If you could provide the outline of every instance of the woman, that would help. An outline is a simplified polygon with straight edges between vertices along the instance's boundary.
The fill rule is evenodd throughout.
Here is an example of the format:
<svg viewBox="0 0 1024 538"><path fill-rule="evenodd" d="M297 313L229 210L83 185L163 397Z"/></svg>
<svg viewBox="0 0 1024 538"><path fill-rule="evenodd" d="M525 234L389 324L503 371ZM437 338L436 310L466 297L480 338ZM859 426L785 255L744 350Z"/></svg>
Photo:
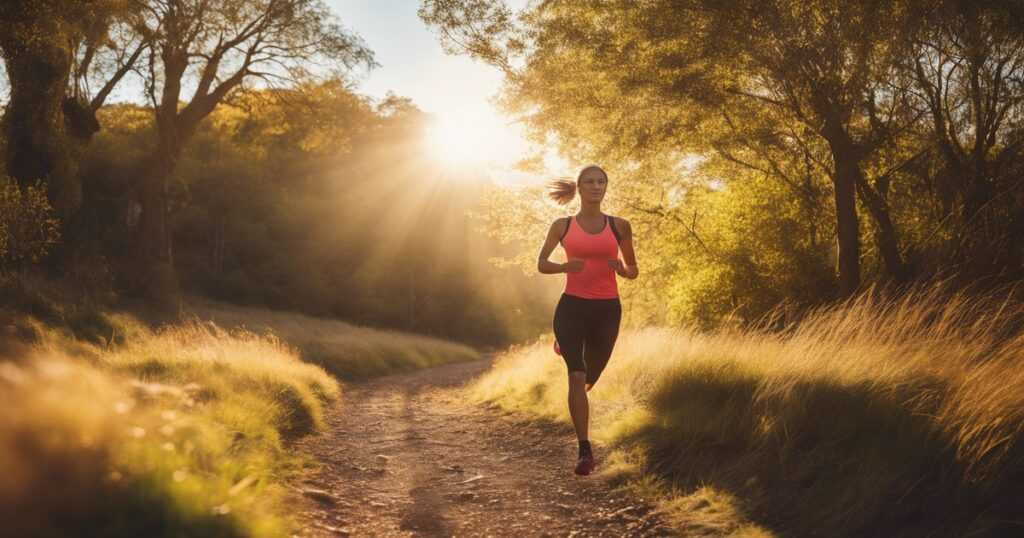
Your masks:
<svg viewBox="0 0 1024 538"><path fill-rule="evenodd" d="M629 221L603 214L600 207L607 188L608 178L604 170L594 164L581 170L575 182L563 179L552 183L549 195L560 204L568 204L579 193L581 208L575 216L557 219L551 225L538 257L538 271L547 274L566 273L566 286L555 310L553 325L555 336L555 350L563 356L568 368L569 384L568 405L579 443L579 457L575 470L575 474L588 475L594 470L595 462L588 436L589 408L587 393L594 385L608 362L618 334L621 312L615 275L635 280L638 273L632 242L632 233ZM547 259L560 242L566 253L567 263L556 263ZM618 258L620 247L624 261Z"/></svg>

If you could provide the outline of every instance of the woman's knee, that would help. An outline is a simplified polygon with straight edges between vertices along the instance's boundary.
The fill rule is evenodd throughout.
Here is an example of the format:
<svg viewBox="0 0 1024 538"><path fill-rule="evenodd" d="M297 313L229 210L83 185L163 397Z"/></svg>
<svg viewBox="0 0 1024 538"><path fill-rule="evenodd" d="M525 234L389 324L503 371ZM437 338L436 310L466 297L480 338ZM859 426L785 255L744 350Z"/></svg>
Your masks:
<svg viewBox="0 0 1024 538"><path fill-rule="evenodd" d="M582 371L569 371L569 381L571 385L573 384L582 385L587 382L587 376L586 372Z"/></svg>

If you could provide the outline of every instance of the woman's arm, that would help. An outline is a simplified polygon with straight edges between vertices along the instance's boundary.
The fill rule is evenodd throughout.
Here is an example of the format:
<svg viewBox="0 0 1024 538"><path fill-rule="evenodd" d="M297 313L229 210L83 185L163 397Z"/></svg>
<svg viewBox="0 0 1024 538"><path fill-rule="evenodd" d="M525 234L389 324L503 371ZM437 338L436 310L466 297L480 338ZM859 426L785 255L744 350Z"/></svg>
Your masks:
<svg viewBox="0 0 1024 538"><path fill-rule="evenodd" d="M620 276L631 279L637 278L639 272L632 241L632 233L631 226L628 220L619 218L618 220L622 238L620 245L624 263L624 267L617 267L616 271Z"/></svg>
<svg viewBox="0 0 1024 538"><path fill-rule="evenodd" d="M567 263L558 263L547 260L560 241L561 232L564 227L560 219L556 219L551 225L539 254L537 267L539 272L545 274L555 274L564 272L573 271L578 264L580 269L582 269L582 262L575 261L571 261Z"/></svg>

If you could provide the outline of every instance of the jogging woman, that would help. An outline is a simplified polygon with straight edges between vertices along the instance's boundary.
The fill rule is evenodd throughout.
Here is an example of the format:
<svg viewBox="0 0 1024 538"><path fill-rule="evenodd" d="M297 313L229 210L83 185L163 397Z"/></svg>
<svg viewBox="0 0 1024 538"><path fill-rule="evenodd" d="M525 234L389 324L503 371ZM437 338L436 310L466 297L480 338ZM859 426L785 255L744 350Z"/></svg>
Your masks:
<svg viewBox="0 0 1024 538"><path fill-rule="evenodd" d="M600 206L607 190L608 177L604 170L594 164L581 169L576 181L560 180L551 184L550 196L560 204L568 204L579 194L581 207L576 215L555 220L550 227L538 258L538 271L547 274L566 273L566 286L555 310L553 322L556 353L560 353L567 364L569 381L568 405L579 443L579 456L575 470L575 474L588 475L594 470L595 462L588 436L589 408L587 393L595 384L608 362L617 337L622 313L615 274L634 280L638 274L629 221L603 214ZM547 259L558 244L562 245L566 254L567 263L556 263ZM620 248L624 261L618 255Z"/></svg>

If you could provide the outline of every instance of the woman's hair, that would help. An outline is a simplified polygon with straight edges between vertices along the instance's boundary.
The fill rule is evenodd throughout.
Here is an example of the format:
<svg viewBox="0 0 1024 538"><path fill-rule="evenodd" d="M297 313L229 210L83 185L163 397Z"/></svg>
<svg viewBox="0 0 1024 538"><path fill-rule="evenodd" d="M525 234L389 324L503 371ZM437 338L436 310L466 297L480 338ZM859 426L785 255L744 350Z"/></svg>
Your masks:
<svg viewBox="0 0 1024 538"><path fill-rule="evenodd" d="M593 164L581 169L575 181L567 179L559 179L551 181L548 185L548 195L557 203L561 205L565 205L572 201L576 194L578 183L585 171L592 169L600 170L607 180L608 175L600 166Z"/></svg>

